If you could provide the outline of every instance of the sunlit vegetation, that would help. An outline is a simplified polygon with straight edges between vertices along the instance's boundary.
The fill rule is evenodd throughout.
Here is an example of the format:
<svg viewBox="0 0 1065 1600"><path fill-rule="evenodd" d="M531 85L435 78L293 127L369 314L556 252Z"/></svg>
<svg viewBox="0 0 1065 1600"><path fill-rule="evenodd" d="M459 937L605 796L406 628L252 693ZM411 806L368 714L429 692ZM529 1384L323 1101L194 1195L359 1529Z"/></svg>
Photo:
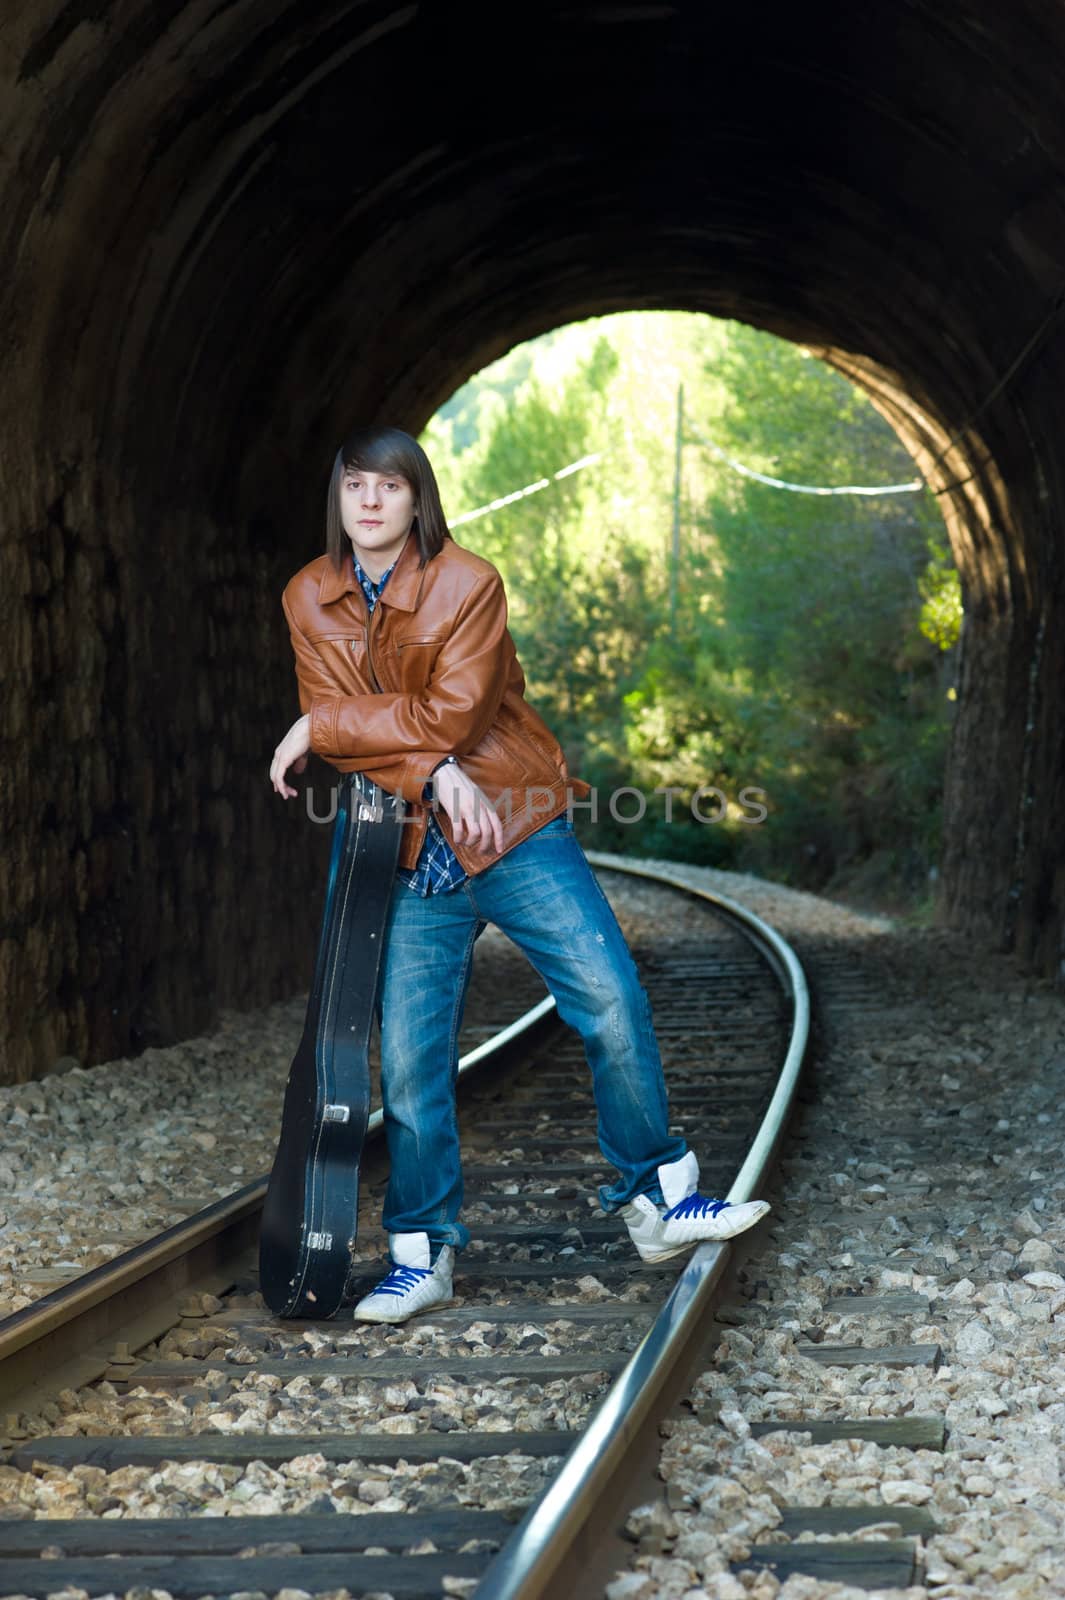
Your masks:
<svg viewBox="0 0 1065 1600"><path fill-rule="evenodd" d="M942 776L961 614L960 593L941 518L929 490L876 496L802 494L766 485L735 470L711 446L762 474L810 486L899 484L917 479L914 463L864 395L802 349L738 323L663 312L605 317L560 329L509 353L458 390L421 436L436 466L450 518L546 479L549 485L455 528L456 539L490 558L504 574L529 697L557 732L573 770L599 789L599 822L575 812L586 845L731 867L899 908L921 903L938 855ZM678 520L679 563L673 561L677 397L682 383L684 404ZM592 453L599 459L557 480L554 473ZM609 797L623 785L641 792L621 798L612 816Z"/></svg>

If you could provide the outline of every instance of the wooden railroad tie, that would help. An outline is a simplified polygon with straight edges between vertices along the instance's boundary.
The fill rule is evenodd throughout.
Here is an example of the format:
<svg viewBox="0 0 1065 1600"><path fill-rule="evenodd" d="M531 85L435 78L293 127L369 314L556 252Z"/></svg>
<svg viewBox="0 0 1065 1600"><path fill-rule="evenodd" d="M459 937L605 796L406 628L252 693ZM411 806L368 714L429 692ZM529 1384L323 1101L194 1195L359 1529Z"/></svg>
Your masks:
<svg viewBox="0 0 1065 1600"><path fill-rule="evenodd" d="M540 1458L566 1455L580 1434L572 1430L494 1433L347 1434L259 1435L204 1433L196 1435L153 1435L118 1437L47 1436L16 1445L9 1464L27 1472L37 1463L47 1467L99 1466L109 1471L126 1466L159 1466L190 1461L245 1465L253 1461L275 1464L306 1455L320 1455L329 1461L362 1461L368 1464L433 1461L445 1457L462 1462L513 1454Z"/></svg>

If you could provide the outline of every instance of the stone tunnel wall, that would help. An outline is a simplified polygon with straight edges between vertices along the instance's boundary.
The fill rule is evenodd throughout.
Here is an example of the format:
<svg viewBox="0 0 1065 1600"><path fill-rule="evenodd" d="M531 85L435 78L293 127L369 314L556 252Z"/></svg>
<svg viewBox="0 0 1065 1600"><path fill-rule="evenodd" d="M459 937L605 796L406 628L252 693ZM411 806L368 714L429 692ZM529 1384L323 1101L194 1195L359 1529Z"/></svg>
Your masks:
<svg viewBox="0 0 1065 1600"><path fill-rule="evenodd" d="M950 763L941 916L1046 973L1060 970L1065 895L1062 478L1058 415L1065 365L1065 117L1059 103L1065 15L1034 3L816 5L741 12L700 3L538 4L518 34L493 9L343 0L31 0L0 25L0 311L5 377L0 396L0 649L3 665L0 897L0 1077L44 1073L65 1055L91 1063L208 1028L221 1006L252 1006L304 989L310 977L330 831L272 793L266 776L273 747L298 711L279 594L290 573L321 550L322 488L337 439L352 419L380 416L416 432L457 384L515 343L568 319L659 305L739 318L811 346L868 388L940 495L963 579L967 608L961 695ZM323 812L333 772L313 762Z"/></svg>

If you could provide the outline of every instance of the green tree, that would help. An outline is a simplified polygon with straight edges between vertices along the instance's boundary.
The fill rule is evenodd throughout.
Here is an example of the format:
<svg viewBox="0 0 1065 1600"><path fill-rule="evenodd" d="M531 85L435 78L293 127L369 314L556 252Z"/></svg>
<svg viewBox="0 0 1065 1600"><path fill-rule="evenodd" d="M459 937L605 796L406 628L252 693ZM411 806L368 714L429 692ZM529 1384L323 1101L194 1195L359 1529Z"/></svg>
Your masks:
<svg viewBox="0 0 1065 1600"><path fill-rule="evenodd" d="M902 482L915 478L912 461L865 396L805 351L741 324L664 312L592 319L519 347L458 391L425 433L451 516L546 482L456 530L459 538L498 564L507 582L513 630L533 700L560 736L572 768L607 795L621 785L639 786L649 800L646 818L629 826L600 811L599 828L583 830L595 845L739 866L816 887L920 891L938 851L939 794L961 600L937 508L927 491L889 496L805 495L766 485L733 469L719 451L773 477L821 485ZM685 394L681 555L675 620L669 606L675 404L680 382ZM708 825L692 816L691 798L711 786L731 802L720 822ZM756 827L738 797L746 787L765 790L768 819ZM678 792L671 825L651 792L668 787ZM594 452L595 464L558 479L559 469Z"/></svg>

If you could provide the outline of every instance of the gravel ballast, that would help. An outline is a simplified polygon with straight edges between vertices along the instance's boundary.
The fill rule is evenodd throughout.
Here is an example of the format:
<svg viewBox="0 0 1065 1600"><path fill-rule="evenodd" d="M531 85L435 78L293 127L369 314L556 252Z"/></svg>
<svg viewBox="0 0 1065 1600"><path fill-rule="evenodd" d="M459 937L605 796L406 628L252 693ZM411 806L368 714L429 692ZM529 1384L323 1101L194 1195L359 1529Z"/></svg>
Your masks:
<svg viewBox="0 0 1065 1600"><path fill-rule="evenodd" d="M752 878L669 863L678 876L741 901L779 929L809 965L826 1027L772 1215L760 1232L739 1299L721 1311L723 1338L662 1443L663 1496L632 1515L633 1559L605 1590L608 1600L855 1600L869 1590L733 1569L759 1540L778 1541L781 1506L871 1503L881 1510L862 1538L894 1537L893 1508L920 1506L943 1530L921 1541L924 1583L874 1594L918 1600L1048 1600L1065 1595L1065 1396L1065 1232L1062 1228L1065 1030L1060 993L1017 973L1008 956L973 955L958 936L903 926ZM251 1014L226 1013L215 1034L125 1060L0 1090L0 1117L7 1125L0 1167L0 1315L262 1174L272 1159L285 1078L304 1018L303 998ZM488 1508L533 1500L556 1462L511 1456L481 1461L339 1466L308 1455L275 1467L202 1464L22 1473L0 1466L0 1517L247 1515L327 1509L351 1514L457 1504ZM28 1431L113 1432L261 1428L282 1401L306 1431L357 1425L360 1386L305 1382L284 1397L252 1378L182 1396L70 1391ZM506 1426L573 1427L597 1401L602 1379L486 1385L477 1402ZM950 1432L943 1453L844 1441L814 1446L801 1429L807 1419L912 1415L943 1417ZM938 1368L820 1367L803 1351L816 1344L939 1344L944 1355ZM478 943L468 1018L478 982L510 996L517 976L534 1004L543 986L504 937L491 927ZM668 918L668 903L650 883L609 875L608 895L635 950ZM394 1430L418 1431L426 1407L462 1418L462 1397L445 1383L396 1385ZM879 1317L849 1315L829 1302L853 1294L918 1295L924 1306ZM507 1345L583 1339L541 1308L503 1335ZM772 1417L795 1421L795 1430L754 1439L750 1424ZM201 1355L235 1348L229 1333ZM338 1336L323 1328L327 1354Z"/></svg>
<svg viewBox="0 0 1065 1600"><path fill-rule="evenodd" d="M606 1589L607 1600L887 1600L1059 1600L1065 1593L1065 1250L1065 1117L1061 1088L1065 1063L1065 1019L1060 990L1019 973L1009 956L973 952L958 934L896 925L768 884L682 868L693 883L722 888L782 931L807 964L825 1023L774 1207L745 1267L741 1298L719 1312L724 1335L677 1417L666 1423L660 1467L665 1493L629 1517L635 1559ZM898 1507L923 1507L941 1529L918 1543L924 1581L905 1589L865 1589L803 1576L778 1579L741 1566L755 1542L782 1543L781 1507L860 1504L876 1507L859 1538L899 1539ZM949 1430L943 1452L846 1440L812 1444L804 1420L941 1417ZM939 1345L943 1357L937 1367L818 1366L807 1352L819 1345ZM915 1308L870 1317L829 1303L854 1296L916 1296ZM751 1425L770 1418L795 1421L794 1431L752 1437Z"/></svg>
<svg viewBox="0 0 1065 1600"><path fill-rule="evenodd" d="M285 1083L305 1020L306 995L253 1012L224 1011L215 1032L85 1069L77 1066L34 1082L0 1088L0 1318L27 1305L45 1293L269 1172L278 1140ZM544 983L509 940L491 926L481 938L467 1000L467 1024L459 1043L463 1052L545 995ZM371 1065L376 1085L379 1050L376 1028L371 1045Z"/></svg>

